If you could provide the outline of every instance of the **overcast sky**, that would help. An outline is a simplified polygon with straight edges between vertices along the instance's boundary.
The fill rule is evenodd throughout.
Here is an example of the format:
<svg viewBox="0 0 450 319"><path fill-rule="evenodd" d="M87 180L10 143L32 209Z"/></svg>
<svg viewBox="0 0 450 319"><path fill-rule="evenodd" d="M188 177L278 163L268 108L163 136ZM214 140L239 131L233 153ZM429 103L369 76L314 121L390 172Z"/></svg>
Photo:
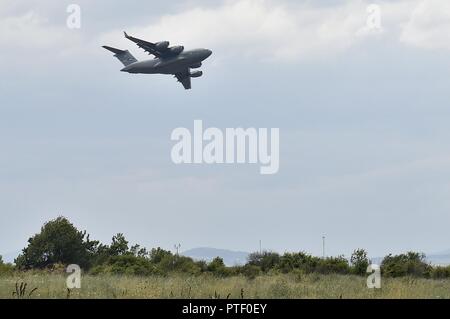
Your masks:
<svg viewBox="0 0 450 319"><path fill-rule="evenodd" d="M0 253L20 250L44 222L63 214L92 237L108 243L113 234L123 232L132 243L169 249L181 242L182 250L202 246L251 251L258 249L260 238L263 248L282 252L303 250L318 255L322 254L322 235L327 236L327 255L350 254L354 248L366 248L372 257L412 250L436 252L450 248L450 88L450 1L442 0L374 1L381 7L381 31L367 28L367 1L261 1L257 0L173 1L77 1L82 10L81 30L66 28L67 6L75 1L1 0L0 9ZM195 119L203 120L205 127L233 128L238 127L281 128L280 173L261 177L258 165L175 166L170 159L171 131L178 127L192 128ZM109 45L129 50L141 60L148 56L124 38L121 31L152 41L167 40L190 48L205 47L215 52L203 65L204 77L193 80L193 91L186 91L170 76L131 75L119 72L122 65L100 46Z"/></svg>

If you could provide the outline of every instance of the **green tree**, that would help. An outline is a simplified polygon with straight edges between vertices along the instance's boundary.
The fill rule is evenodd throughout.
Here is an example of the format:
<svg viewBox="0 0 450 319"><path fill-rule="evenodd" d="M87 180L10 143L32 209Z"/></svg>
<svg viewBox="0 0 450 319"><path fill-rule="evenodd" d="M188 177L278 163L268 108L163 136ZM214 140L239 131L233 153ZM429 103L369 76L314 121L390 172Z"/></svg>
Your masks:
<svg viewBox="0 0 450 319"><path fill-rule="evenodd" d="M140 245L136 244L130 248L130 253L137 257L140 257L145 258L149 257L149 253L145 247L141 247Z"/></svg>
<svg viewBox="0 0 450 319"><path fill-rule="evenodd" d="M350 260L352 267L352 272L358 275L365 275L370 262L367 256L367 252L363 249L358 249L353 252L353 253Z"/></svg>
<svg viewBox="0 0 450 319"><path fill-rule="evenodd" d="M156 264L160 263L163 259L170 257L172 257L172 253L159 247L157 248L153 248L150 253L150 259L152 263Z"/></svg>
<svg viewBox="0 0 450 319"><path fill-rule="evenodd" d="M276 267L280 262L280 256L278 253L265 251L261 253L257 252L250 254L248 258L248 264L251 265L260 267L260 269L264 272L266 272Z"/></svg>
<svg viewBox="0 0 450 319"><path fill-rule="evenodd" d="M120 233L112 237L112 242L109 248L109 252L110 256L121 256L126 255L131 253L129 250L128 242L125 237L122 233Z"/></svg>
<svg viewBox="0 0 450 319"><path fill-rule="evenodd" d="M47 223L42 227L40 232L29 239L27 247L23 249L22 254L17 257L15 261L17 268L23 270L36 268L41 269L48 267L55 264L77 264L83 268L87 268L91 266L92 259L97 249L99 243L96 241L91 241L85 231L80 231L64 217L60 217Z"/></svg>
<svg viewBox="0 0 450 319"><path fill-rule="evenodd" d="M220 257L216 257L208 264L207 269L209 271L213 272L217 271L226 267L224 263L224 260Z"/></svg>

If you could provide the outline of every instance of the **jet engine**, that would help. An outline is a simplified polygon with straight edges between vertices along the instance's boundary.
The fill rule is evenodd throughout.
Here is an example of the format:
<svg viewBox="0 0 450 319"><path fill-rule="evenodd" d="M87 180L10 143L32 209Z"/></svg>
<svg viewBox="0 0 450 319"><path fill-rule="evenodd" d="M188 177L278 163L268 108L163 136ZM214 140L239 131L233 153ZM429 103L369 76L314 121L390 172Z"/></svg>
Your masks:
<svg viewBox="0 0 450 319"><path fill-rule="evenodd" d="M190 75L191 78L197 78L202 76L203 74L203 72L201 71L193 71L195 72L191 72Z"/></svg>
<svg viewBox="0 0 450 319"><path fill-rule="evenodd" d="M184 50L184 46L174 46L169 49L170 53L174 55L178 55L182 53Z"/></svg>
<svg viewBox="0 0 450 319"><path fill-rule="evenodd" d="M159 42L155 44L157 50L159 51L163 51L167 50L168 46L169 48L170 43L166 41L162 41L164 42Z"/></svg>
<svg viewBox="0 0 450 319"><path fill-rule="evenodd" d="M189 67L193 69L199 68L203 65L202 64L201 62L194 64Z"/></svg>

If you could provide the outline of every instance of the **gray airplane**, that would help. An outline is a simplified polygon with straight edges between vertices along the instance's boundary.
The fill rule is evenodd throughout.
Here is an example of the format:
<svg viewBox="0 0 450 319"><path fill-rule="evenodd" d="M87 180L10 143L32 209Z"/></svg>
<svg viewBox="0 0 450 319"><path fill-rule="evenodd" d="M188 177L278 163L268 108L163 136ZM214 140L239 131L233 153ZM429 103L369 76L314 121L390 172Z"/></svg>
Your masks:
<svg viewBox="0 0 450 319"><path fill-rule="evenodd" d="M130 36L124 32L126 38L133 42L150 54L154 56L154 59L143 61L139 61L127 50L121 50L107 46L102 47L114 53L116 58L122 62L125 67L120 71L136 74L170 74L175 76L182 84L186 90L191 89L191 78L202 77L203 71L195 71L191 72L191 69L196 69L201 67L204 60L211 56L212 51L207 49L198 49L186 51L183 46L176 46L170 47L170 43L166 41L154 43L149 42Z"/></svg>

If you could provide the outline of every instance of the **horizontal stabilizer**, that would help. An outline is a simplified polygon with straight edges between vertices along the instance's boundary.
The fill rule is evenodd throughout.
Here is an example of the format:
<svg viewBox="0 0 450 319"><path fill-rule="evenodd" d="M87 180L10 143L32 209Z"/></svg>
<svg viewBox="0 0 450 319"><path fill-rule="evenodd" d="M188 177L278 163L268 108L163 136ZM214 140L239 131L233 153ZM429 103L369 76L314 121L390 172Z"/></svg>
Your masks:
<svg viewBox="0 0 450 319"><path fill-rule="evenodd" d="M114 56L120 61L121 61L124 66L127 66L138 61L137 60L128 50L122 50L107 46L103 46L103 48L115 54Z"/></svg>
<svg viewBox="0 0 450 319"><path fill-rule="evenodd" d="M126 52L123 50L117 49L112 47L106 46L104 46L102 47L116 54L120 54Z"/></svg>

